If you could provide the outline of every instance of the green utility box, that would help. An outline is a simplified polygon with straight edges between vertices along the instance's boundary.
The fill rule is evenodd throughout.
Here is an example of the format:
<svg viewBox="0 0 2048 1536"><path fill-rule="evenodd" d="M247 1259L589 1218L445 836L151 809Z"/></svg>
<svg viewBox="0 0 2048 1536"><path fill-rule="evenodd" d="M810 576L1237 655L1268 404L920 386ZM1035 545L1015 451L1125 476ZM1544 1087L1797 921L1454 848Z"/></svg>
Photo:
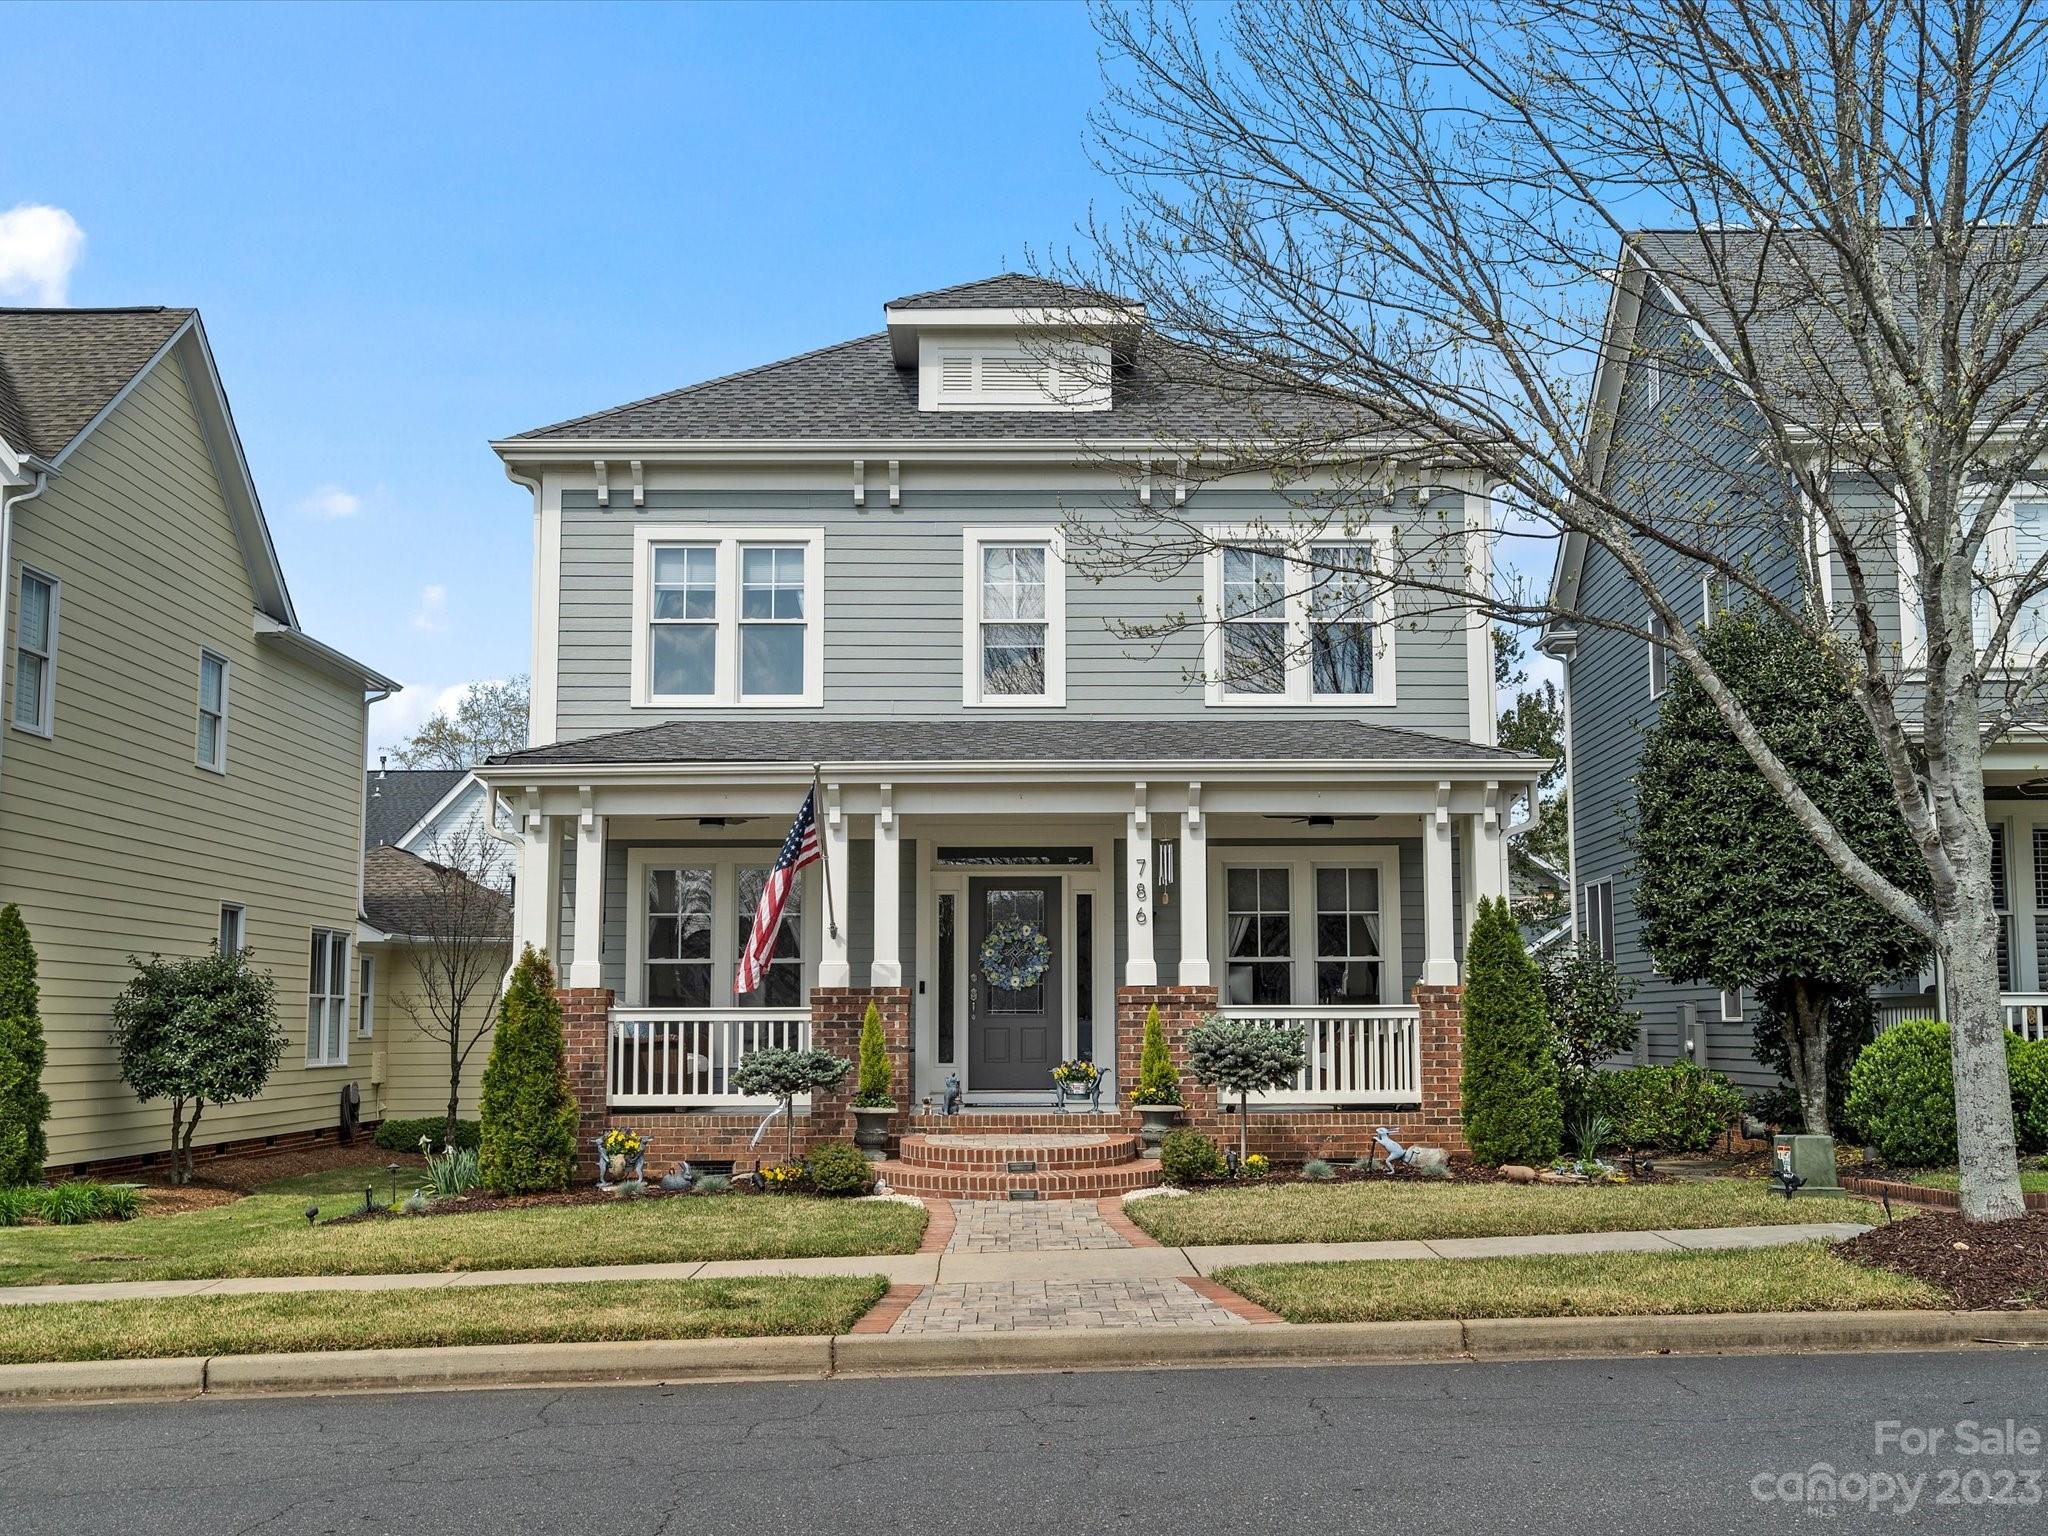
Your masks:
<svg viewBox="0 0 2048 1536"><path fill-rule="evenodd" d="M1844 1195L1837 1171L1834 1140L1831 1136L1808 1134L1779 1134L1774 1138L1773 1171L1780 1174L1788 1171L1805 1181L1796 1191L1797 1196Z"/></svg>

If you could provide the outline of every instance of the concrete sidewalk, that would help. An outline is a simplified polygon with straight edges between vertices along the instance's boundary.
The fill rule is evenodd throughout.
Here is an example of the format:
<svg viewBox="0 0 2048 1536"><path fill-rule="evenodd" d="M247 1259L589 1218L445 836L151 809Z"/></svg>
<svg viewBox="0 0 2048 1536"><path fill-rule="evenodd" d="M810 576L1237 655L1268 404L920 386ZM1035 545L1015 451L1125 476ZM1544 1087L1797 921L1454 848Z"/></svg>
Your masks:
<svg viewBox="0 0 2048 1536"><path fill-rule="evenodd" d="M90 1283L0 1288L0 1306L234 1295L402 1290L617 1281L637 1282L765 1276L882 1275L894 1285L1136 1281L1208 1276L1230 1266L1380 1260L1451 1260L1544 1254L1585 1254L1750 1248L1853 1237L1868 1228L1847 1222L1788 1225L1384 1242L1255 1244L1198 1247L960 1252L377 1275L276 1277Z"/></svg>

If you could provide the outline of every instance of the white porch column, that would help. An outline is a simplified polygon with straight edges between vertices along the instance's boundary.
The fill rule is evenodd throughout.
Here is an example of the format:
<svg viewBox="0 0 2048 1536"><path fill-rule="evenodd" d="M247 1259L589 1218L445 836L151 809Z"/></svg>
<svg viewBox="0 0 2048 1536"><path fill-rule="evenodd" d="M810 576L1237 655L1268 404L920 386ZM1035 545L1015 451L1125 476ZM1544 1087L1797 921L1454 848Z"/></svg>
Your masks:
<svg viewBox="0 0 2048 1536"><path fill-rule="evenodd" d="M1127 960L1124 977L1125 986L1155 986L1159 982L1153 942L1153 892L1157 875L1152 866L1152 831L1145 783L1135 784L1134 805L1127 819L1126 894L1127 916Z"/></svg>
<svg viewBox="0 0 2048 1536"><path fill-rule="evenodd" d="M586 802L577 821L576 841L573 952L568 968L569 986L577 988L595 988L602 984L601 958L604 883L605 819L595 814Z"/></svg>
<svg viewBox="0 0 2048 1536"><path fill-rule="evenodd" d="M1450 783L1441 781L1438 786L1438 805L1424 820L1424 964L1421 978L1423 985L1455 985L1459 979L1455 956L1452 837L1452 823L1449 811Z"/></svg>
<svg viewBox="0 0 2048 1536"><path fill-rule="evenodd" d="M555 914L560 898L556 851L557 828L554 819L541 814L530 799L523 811L515 897L514 960L528 945L552 960Z"/></svg>
<svg viewBox="0 0 2048 1536"><path fill-rule="evenodd" d="M850 896L847 823L839 805L839 785L827 784L825 790L820 842L821 858L830 892L816 985L822 988L850 988L849 919Z"/></svg>
<svg viewBox="0 0 2048 1536"><path fill-rule="evenodd" d="M1178 979L1181 986L1206 987L1212 984L1209 938L1206 841L1207 825L1200 808L1201 784L1192 782L1188 787L1188 808L1183 820L1178 877L1181 908L1181 954Z"/></svg>
<svg viewBox="0 0 2048 1536"><path fill-rule="evenodd" d="M1505 840L1505 809L1500 785L1496 782L1488 782L1485 811L1473 819L1472 833L1475 899L1505 898L1509 894L1507 855Z"/></svg>
<svg viewBox="0 0 2048 1536"><path fill-rule="evenodd" d="M870 985L877 988L902 986L903 976L900 955L900 829L892 804L892 786L884 784L881 791L881 806L875 818L873 890L873 953Z"/></svg>

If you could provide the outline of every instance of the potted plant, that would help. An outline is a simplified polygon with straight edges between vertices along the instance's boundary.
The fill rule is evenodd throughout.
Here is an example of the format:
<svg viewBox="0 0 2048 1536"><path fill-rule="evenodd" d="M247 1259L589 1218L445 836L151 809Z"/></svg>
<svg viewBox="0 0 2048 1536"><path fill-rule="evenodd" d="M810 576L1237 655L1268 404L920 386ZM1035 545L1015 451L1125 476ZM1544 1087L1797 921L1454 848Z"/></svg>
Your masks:
<svg viewBox="0 0 2048 1536"><path fill-rule="evenodd" d="M860 1037L857 1090L851 1103L856 1122L855 1145L871 1160L879 1160L885 1155L889 1121L898 1108L893 1100L893 1067L887 1052L882 1023L877 1005L871 1001L865 1010Z"/></svg>
<svg viewBox="0 0 2048 1536"><path fill-rule="evenodd" d="M1140 1138L1143 1154L1148 1157L1158 1157L1164 1139L1182 1113L1182 1091L1179 1076L1172 1063L1157 1006L1153 1004L1147 1012L1137 1084L1131 1091L1132 1104L1141 1117Z"/></svg>
<svg viewBox="0 0 2048 1536"><path fill-rule="evenodd" d="M645 1140L630 1128L612 1128L596 1141L599 1158L599 1188L609 1189L632 1182L644 1180L646 1149Z"/></svg>
<svg viewBox="0 0 2048 1536"><path fill-rule="evenodd" d="M1060 1063L1051 1071L1056 1087L1056 1107L1065 1112L1070 1101L1076 1103L1085 1102L1093 1109L1098 1108L1101 1088L1101 1073L1092 1062L1078 1058Z"/></svg>

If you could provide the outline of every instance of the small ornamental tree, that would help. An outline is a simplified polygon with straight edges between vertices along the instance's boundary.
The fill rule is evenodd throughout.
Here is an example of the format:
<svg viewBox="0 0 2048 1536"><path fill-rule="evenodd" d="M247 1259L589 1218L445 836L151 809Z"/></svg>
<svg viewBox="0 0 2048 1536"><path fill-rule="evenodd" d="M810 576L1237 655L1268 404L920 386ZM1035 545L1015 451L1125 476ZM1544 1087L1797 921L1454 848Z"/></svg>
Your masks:
<svg viewBox="0 0 2048 1536"><path fill-rule="evenodd" d="M1864 1028L1834 1006L1845 992L1863 993L1873 980L1919 968L1928 953L1925 941L1861 892L1826 858L1727 727L1716 705L1691 670L1675 666L1656 721L1646 732L1636 791L1637 911L1656 967L1676 980L1752 989L1778 1024L1782 1047L1772 1052L1799 1094L1807 1130L1826 1134L1831 1127L1830 1057L1847 1053L1829 1042L1836 1027ZM1747 609L1721 614L1697 641L1707 663L1728 683L1771 750L1855 852L1887 881L1926 900L1927 868L1909 835L1867 720L1831 651L1775 616Z"/></svg>
<svg viewBox="0 0 2048 1536"><path fill-rule="evenodd" d="M1231 1018L1214 1013L1187 1035L1188 1064L1197 1082L1238 1098L1240 1166L1248 1153L1248 1095L1288 1086L1295 1081L1303 1065L1304 1049L1301 1032L1289 1025Z"/></svg>
<svg viewBox="0 0 2048 1536"><path fill-rule="evenodd" d="M887 1051L882 1021L877 1005L871 1000L864 1013L859 1043L859 1062L857 1088L852 1104L859 1108L893 1108L893 1067Z"/></svg>
<svg viewBox="0 0 2048 1536"><path fill-rule="evenodd" d="M1640 1027L1640 1015L1626 1006L1635 986L1593 946L1585 942L1560 949L1544 961L1541 968L1542 993L1549 1031L1550 1049L1558 1069L1562 1096L1573 1104L1582 1101L1603 1062L1634 1047Z"/></svg>
<svg viewBox="0 0 2048 1536"><path fill-rule="evenodd" d="M766 1049L749 1054L731 1074L732 1091L743 1095L776 1098L785 1122L785 1162L795 1162L793 1099L800 1095L828 1091L842 1083L852 1068L851 1063L822 1050Z"/></svg>
<svg viewBox="0 0 2048 1536"><path fill-rule="evenodd" d="M47 1152L44 1127L51 1103L40 1085L46 1052L40 1018L37 961L30 935L16 905L0 906L0 1189L39 1182Z"/></svg>
<svg viewBox="0 0 2048 1536"><path fill-rule="evenodd" d="M496 1027L481 1087L479 1173L481 1185L492 1194L509 1195L566 1189L575 1167L578 1110L569 1086L563 1018L550 962L530 946L523 951L500 1002Z"/></svg>
<svg viewBox="0 0 2048 1536"><path fill-rule="evenodd" d="M1558 1071L1547 1034L1540 973L1524 948L1519 928L1506 899L1482 899L1466 948L1466 976L1463 997L1463 1054L1462 1115L1472 1155L1481 1163L1546 1165L1557 1157L1563 1136Z"/></svg>
<svg viewBox="0 0 2048 1536"><path fill-rule="evenodd" d="M129 958L136 973L114 1002L112 1039L119 1056L121 1074L144 1103L161 1097L171 1100L171 1177L174 1184L188 1183L193 1173L192 1142L205 1106L246 1100L259 1094L284 1053L286 1040L277 1018L273 977L255 968L246 950L223 955L218 950L182 960Z"/></svg>
<svg viewBox="0 0 2048 1536"><path fill-rule="evenodd" d="M1157 1004L1149 1006L1145 1022L1137 1082L1134 1089L1134 1102L1143 1105L1159 1106L1178 1105L1182 1102L1181 1084L1167 1045Z"/></svg>

